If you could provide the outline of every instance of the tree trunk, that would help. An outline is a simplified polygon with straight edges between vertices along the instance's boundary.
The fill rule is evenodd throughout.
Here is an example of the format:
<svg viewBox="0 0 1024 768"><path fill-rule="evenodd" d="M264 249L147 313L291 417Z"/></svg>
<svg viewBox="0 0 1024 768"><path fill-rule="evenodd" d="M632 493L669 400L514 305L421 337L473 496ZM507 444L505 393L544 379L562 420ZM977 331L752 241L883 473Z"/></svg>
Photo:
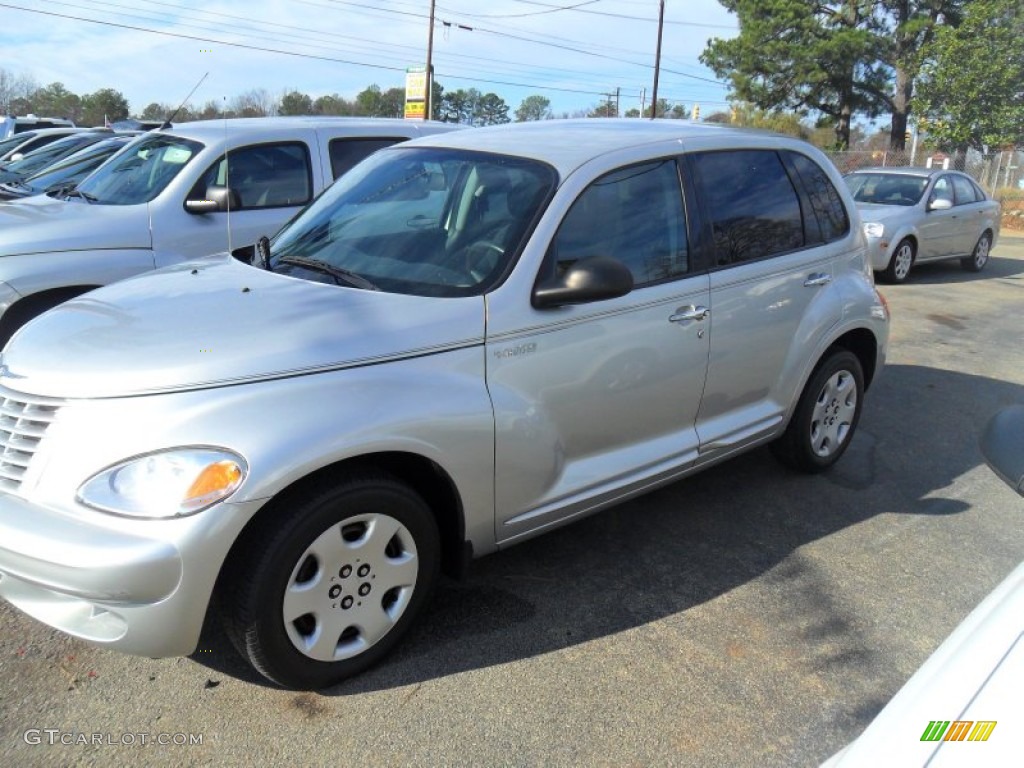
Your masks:
<svg viewBox="0 0 1024 768"><path fill-rule="evenodd" d="M838 118L835 127L837 149L841 151L845 151L849 149L851 127L852 109L848 98L844 98L840 106Z"/></svg>
<svg viewBox="0 0 1024 768"><path fill-rule="evenodd" d="M890 136L890 149L902 151L906 149L906 133L908 128L909 106L913 90L913 79L901 65L896 67L896 81L893 102L891 131Z"/></svg>

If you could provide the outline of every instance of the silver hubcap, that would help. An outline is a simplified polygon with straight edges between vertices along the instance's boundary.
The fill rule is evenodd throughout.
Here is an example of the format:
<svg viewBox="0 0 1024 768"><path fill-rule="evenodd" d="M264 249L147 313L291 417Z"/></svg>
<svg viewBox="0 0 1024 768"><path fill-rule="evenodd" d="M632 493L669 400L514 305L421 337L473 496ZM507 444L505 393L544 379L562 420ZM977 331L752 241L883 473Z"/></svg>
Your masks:
<svg viewBox="0 0 1024 768"><path fill-rule="evenodd" d="M829 378L818 395L813 412L810 429L811 447L815 454L824 458L828 457L841 447L849 435L851 425L856 411L857 401L856 380L849 371L841 370Z"/></svg>
<svg viewBox="0 0 1024 768"><path fill-rule="evenodd" d="M974 253L974 262L976 267L981 268L986 264L989 256L989 241L987 237L982 237L977 244Z"/></svg>
<svg viewBox="0 0 1024 768"><path fill-rule="evenodd" d="M912 264L913 256L912 246L904 242L898 249L893 257L894 263L894 276L899 280L905 279L909 272Z"/></svg>
<svg viewBox="0 0 1024 768"><path fill-rule="evenodd" d="M352 517L330 527L314 540L299 559L289 579L282 606L286 632L293 645L307 657L320 661L331 662L353 657L373 646L395 625L409 604L416 584L418 561L414 539L406 527L387 514L370 514Z"/></svg>

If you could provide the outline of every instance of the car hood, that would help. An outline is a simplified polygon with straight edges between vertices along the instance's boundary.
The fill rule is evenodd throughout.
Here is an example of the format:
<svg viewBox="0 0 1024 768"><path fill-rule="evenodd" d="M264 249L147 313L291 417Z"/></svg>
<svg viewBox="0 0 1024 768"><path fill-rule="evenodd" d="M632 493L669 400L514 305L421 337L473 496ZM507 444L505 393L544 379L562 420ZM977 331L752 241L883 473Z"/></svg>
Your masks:
<svg viewBox="0 0 1024 768"><path fill-rule="evenodd" d="M1024 681L1024 562L975 608L882 710L858 738L823 764L822 768L854 768L867 765L931 766L1020 765L1019 733L1024 719L1021 715L1020 694ZM985 728L977 723L995 722L987 744L967 743L976 725L980 729L974 741L985 736ZM957 720L971 725L953 728ZM935 739L937 728L941 740ZM931 730L930 739L923 738Z"/></svg>
<svg viewBox="0 0 1024 768"><path fill-rule="evenodd" d="M83 201L53 199L44 195L38 195L0 205L0 256L49 252L100 249L152 248L148 209L146 204L127 206L89 204Z"/></svg>
<svg viewBox="0 0 1024 768"><path fill-rule="evenodd" d="M857 207L863 222L880 222L884 223L897 220L911 219L918 215L917 206L884 205L878 204L858 203Z"/></svg>
<svg viewBox="0 0 1024 768"><path fill-rule="evenodd" d="M254 268L223 254L134 277L83 295L44 314L22 328L3 351L0 384L25 394L69 398L111 397L209 387L387 361L483 343L484 301L481 296L449 299L391 294L308 281Z"/></svg>

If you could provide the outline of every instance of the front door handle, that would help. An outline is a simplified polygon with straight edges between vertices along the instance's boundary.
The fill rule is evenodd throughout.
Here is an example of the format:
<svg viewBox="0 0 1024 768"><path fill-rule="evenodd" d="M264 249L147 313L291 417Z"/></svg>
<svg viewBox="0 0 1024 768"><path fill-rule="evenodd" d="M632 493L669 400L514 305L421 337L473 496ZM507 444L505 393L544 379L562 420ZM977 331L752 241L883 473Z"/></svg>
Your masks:
<svg viewBox="0 0 1024 768"><path fill-rule="evenodd" d="M803 283L804 287L811 287L827 285L832 279L831 275L823 273L811 273Z"/></svg>
<svg viewBox="0 0 1024 768"><path fill-rule="evenodd" d="M689 306L681 307L673 314L669 316L669 322L678 323L694 320L700 321L705 319L710 313L710 309L701 305L695 306L691 305Z"/></svg>

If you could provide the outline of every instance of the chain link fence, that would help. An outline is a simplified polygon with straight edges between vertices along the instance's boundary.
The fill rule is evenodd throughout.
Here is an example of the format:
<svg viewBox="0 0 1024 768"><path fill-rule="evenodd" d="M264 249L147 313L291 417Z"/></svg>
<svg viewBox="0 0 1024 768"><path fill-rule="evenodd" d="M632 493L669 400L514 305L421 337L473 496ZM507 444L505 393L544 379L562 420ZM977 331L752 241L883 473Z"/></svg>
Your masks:
<svg viewBox="0 0 1024 768"><path fill-rule="evenodd" d="M918 148L914 150L861 150L826 152L842 174L866 167L904 167L908 166L949 168L963 171L969 174L987 191L995 197L1002 191L1024 189L1024 149L1004 150L985 154L972 149L965 152L944 153L928 151Z"/></svg>

